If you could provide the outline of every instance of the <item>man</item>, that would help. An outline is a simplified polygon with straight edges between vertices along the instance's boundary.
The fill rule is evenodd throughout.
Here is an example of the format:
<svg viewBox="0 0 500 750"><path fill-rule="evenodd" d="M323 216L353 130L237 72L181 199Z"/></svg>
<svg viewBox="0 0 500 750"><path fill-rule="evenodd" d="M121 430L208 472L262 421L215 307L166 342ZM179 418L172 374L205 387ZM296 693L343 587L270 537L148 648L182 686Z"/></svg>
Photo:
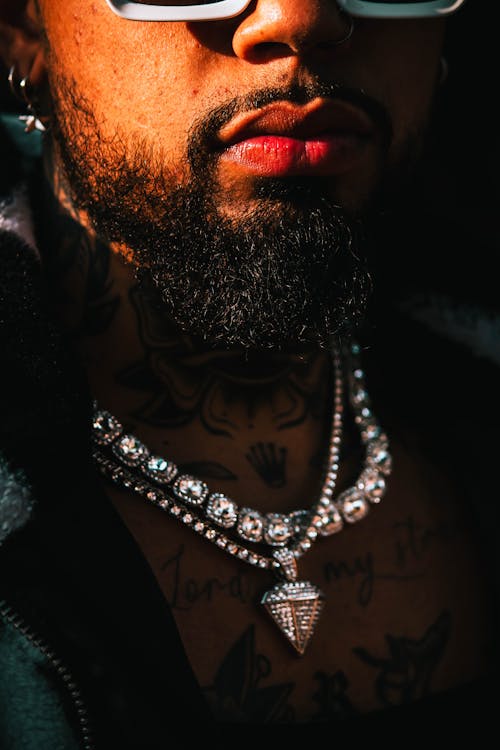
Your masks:
<svg viewBox="0 0 500 750"><path fill-rule="evenodd" d="M42 167L28 160L4 204L4 374L5 534L2 551L5 747L36 737L38 747L163 747L171 728L214 722L305 724L333 722L356 728L375 718L392 724L411 715L449 720L464 708L481 720L494 673L495 586L483 538L496 510L479 484L490 455L477 445L477 410L497 370L416 324L383 296L393 283L384 251L399 266L380 217L397 205L424 153L434 105L447 70L442 57L448 15L462 11L460 2L396 4L323 0L241 0L228 8L80 0L2 3L2 48L13 90L28 105L27 130L45 129ZM29 703L32 721L16 722Z"/></svg>

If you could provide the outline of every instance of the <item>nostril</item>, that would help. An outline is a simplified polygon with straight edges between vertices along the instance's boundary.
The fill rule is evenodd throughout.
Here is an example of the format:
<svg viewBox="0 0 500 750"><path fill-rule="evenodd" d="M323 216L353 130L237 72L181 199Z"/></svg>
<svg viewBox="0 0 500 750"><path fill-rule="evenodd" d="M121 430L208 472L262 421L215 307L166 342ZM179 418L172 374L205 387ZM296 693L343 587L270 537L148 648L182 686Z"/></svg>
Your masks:
<svg viewBox="0 0 500 750"><path fill-rule="evenodd" d="M247 58L250 62L261 63L274 59L282 57L286 57L290 55L290 47L288 44L279 42L261 42L254 45L252 49L247 54Z"/></svg>

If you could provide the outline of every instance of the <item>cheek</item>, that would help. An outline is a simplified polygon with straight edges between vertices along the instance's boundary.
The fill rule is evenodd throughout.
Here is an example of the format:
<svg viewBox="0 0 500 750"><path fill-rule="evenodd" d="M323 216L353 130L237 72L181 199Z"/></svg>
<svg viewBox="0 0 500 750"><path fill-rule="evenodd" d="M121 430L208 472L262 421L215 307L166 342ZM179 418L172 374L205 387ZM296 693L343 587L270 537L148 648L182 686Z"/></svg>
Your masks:
<svg viewBox="0 0 500 750"><path fill-rule="evenodd" d="M439 73L439 59L424 70L421 66L408 66L393 83L393 87L389 94L390 106L393 114L394 134L394 143L397 144L405 140L407 135L422 131L429 121L437 88L437 81Z"/></svg>
<svg viewBox="0 0 500 750"><path fill-rule="evenodd" d="M170 155L184 154L188 129L200 107L200 44L189 35L183 25L151 24L135 24L101 12L103 3L95 4L94 13L82 12L74 0L67 0L63 12L53 4L47 14L47 31L51 53L49 63L56 86L58 75L75 84L77 96L88 103L94 114L102 137L112 139L117 133L131 143L146 140L151 146Z"/></svg>
<svg viewBox="0 0 500 750"><path fill-rule="evenodd" d="M402 38L399 44L395 47L393 56L386 59L384 78L387 82L385 95L387 103L392 115L394 130L394 144L396 148L402 143L406 141L408 136L422 131L428 123L437 89L442 45L442 26L428 26L424 24L421 32Z"/></svg>

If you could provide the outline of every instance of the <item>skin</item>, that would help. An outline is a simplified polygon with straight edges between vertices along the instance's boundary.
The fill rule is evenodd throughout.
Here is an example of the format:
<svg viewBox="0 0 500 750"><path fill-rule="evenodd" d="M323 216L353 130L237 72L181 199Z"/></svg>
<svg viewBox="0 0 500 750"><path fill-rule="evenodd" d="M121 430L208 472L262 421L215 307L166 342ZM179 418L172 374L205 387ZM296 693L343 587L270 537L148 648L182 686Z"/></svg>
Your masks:
<svg viewBox="0 0 500 750"><path fill-rule="evenodd" d="M268 0L251 3L244 13L233 19L213 22L152 24L125 22L110 12L104 2L42 2L28 2L29 39L21 26L12 31L6 53L9 63L16 62L20 73L31 71L31 82L50 99L50 84L55 91L59 77L72 78L78 91L90 96L102 141L112 138L117 128L128 145L143 139L162 153L176 182L184 185L189 179L186 151L189 128L206 110L233 97L268 86L280 87L312 81L315 76L327 84L335 81L363 90L387 109L392 119L393 138L388 155L389 166L396 165L409 135L424 128L434 94L445 27L443 20L393 22L356 20L356 32L348 44L328 49L324 43L345 36L346 22L334 3L297 0ZM145 401L119 384L117 376L151 355L152 346L145 339L137 305L132 304L130 294L134 284L132 269L122 261L132 255L128 247L113 245L106 282L112 298L118 301L116 314L91 337L81 331L76 342L97 398L125 420ZM70 330L76 328L88 303L86 277L68 257L71 244L75 260L80 252L87 275L102 254L86 215L73 203L55 144L46 139L46 171L61 207L72 215L86 231L73 227L66 242L56 242L61 233L56 229L50 243L59 245L55 268L70 266L69 272L54 274L54 287L64 290L65 303L58 305L58 315ZM295 430L287 430L286 445L277 432L268 405L258 410L258 419L248 416L250 405L235 399L229 419L245 437L238 446L239 455L260 441L273 442L289 450L288 462L302 474L293 478L297 493L286 500L292 507L308 485L317 480L318 474L298 459L302 453L313 456L321 450L325 421L297 416ZM331 181L332 198L353 212L359 212L377 185L380 144L376 137L355 168ZM238 216L260 201L254 194L255 178L239 167L221 161L215 170L217 209L221 216ZM207 454L206 431L200 423L187 434L176 432L143 435L158 444L168 443L171 455L181 462L189 460L184 445L189 445L198 460ZM289 371L304 357L269 357L262 362L273 388L258 386L259 404L276 398L277 381L281 378L280 396L286 406ZM325 380L328 358L323 352L305 355L309 370L308 392L317 391L317 414L327 411L328 388ZM214 356L202 351L196 381L203 383ZM231 456L232 472L250 479L248 463ZM191 355L194 344L183 339L177 344ZM175 356L168 354L168 361L182 379ZM212 454L222 448L228 457L228 445L210 445ZM252 496L253 488L241 487L239 497ZM286 212L278 199L270 211ZM147 49L147 55L130 55L132 49ZM34 57L36 29L40 35L39 49ZM52 209L48 227L56 226ZM142 308L148 308L149 300L142 299Z"/></svg>
<svg viewBox="0 0 500 750"><path fill-rule="evenodd" d="M283 86L311 81L316 74L325 82L337 81L363 89L387 107L393 120L394 136L388 161L395 164L408 133L420 129L426 121L435 86L444 31L444 20L400 22L358 20L352 41L338 48L323 49L324 45L345 35L346 23L333 3L271 0L251 4L244 13L234 19L210 22L164 24L127 23L110 13L104 2L62 4L42 2L44 30L50 46L50 71L53 78L70 73L79 91L90 92L103 139L112 138L118 123L123 136L133 143L142 137L164 153L179 184L187 181L186 143L189 127L214 103L224 103L228 97L269 86ZM217 174L221 215L240 216L245 202L255 200L253 193L254 180L234 165L220 164ZM331 185L340 204L357 210L376 185L376 146L358 167ZM130 49L148 49L147 55L130 57ZM68 18L76 32L68 33ZM124 101L128 107L124 118Z"/></svg>
<svg viewBox="0 0 500 750"><path fill-rule="evenodd" d="M297 660L253 603L266 584L260 571L244 569L244 583L238 585L233 561L126 492L106 489L149 563L164 595L171 604L195 674L213 700L216 670L232 656L229 647L245 635L253 656L264 653L273 667L267 683L292 684L290 718L305 720L334 711L324 696L329 680L344 695L344 710L364 711L390 704L382 677L395 665L386 643L387 635L425 645L439 629L439 647L425 656L420 688L408 688L411 701L431 688L439 691L480 674L487 659L484 631L487 618L476 553L447 478L430 468L419 451L404 449L403 434L392 435L396 469L383 507L354 529L339 536L334 555L328 544L319 545L300 563L303 574L337 596L303 660ZM317 493L329 424L331 373L328 355L321 351L270 353L254 356L252 369L241 350L211 351L176 331L135 284L132 251L125 244L103 244L72 196L56 145L49 136L45 143L45 170L53 193L46 196L46 224L41 229L42 242L51 247L48 269L54 308L86 370L93 394L152 449L186 466L216 489L265 512L306 507ZM186 185L190 178L186 153L189 131L198 118L215 106L264 87L281 87L318 80L362 89L389 111L393 128L387 166L396 168L409 137L426 127L435 90L445 29L443 20L392 22L358 20L351 42L335 49L324 44L345 35L345 21L334 3L321 0L255 0L235 19L204 23L131 23L117 18L101 0L40 0L38 7L30 1L23 17L14 3L1 3L3 59L31 79L49 111L61 77L72 79L78 91L91 98L102 141L119 132L124 145L131 148L141 139L166 160L174 184ZM352 214L361 213L379 184L380 142L376 137L355 167L327 184L332 198ZM253 177L240 167L218 161L214 172L217 214L234 222L260 205ZM347 426L339 480L340 487L349 486L362 460L352 423ZM406 537L409 516L437 542L430 546ZM434 531L445 523L457 531L450 540ZM360 594L360 578L374 567L375 573ZM286 215L286 205L277 198L270 210Z"/></svg>

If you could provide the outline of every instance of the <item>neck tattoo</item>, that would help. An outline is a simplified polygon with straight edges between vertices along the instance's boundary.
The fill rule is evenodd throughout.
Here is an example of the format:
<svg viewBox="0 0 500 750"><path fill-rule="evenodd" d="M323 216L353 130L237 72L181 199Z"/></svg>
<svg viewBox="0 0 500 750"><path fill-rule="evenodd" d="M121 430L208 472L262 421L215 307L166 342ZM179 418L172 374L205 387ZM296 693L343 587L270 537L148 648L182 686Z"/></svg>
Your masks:
<svg viewBox="0 0 500 750"><path fill-rule="evenodd" d="M308 551L319 537L327 537L339 532L345 525L354 523L365 517L371 505L379 503L385 493L387 476L391 473L392 463L387 436L382 430L372 410L360 361L360 346L352 342L340 352L334 347L332 354L335 375L332 423L327 463L319 498L311 507L286 514L274 513L263 514L249 507L239 507L232 498L217 492L211 492L206 483L192 475L181 474L172 461L154 454L134 435L125 432L117 419L94 401L93 438L95 463L105 478L122 488L130 490L177 519L228 554L243 562L274 573L280 581L262 596L261 602L271 617L298 654L303 654L312 636L324 603L324 595L312 582L298 580L297 560ZM335 498L342 430L344 379L348 385L348 395L365 453L363 464L356 482Z"/></svg>

